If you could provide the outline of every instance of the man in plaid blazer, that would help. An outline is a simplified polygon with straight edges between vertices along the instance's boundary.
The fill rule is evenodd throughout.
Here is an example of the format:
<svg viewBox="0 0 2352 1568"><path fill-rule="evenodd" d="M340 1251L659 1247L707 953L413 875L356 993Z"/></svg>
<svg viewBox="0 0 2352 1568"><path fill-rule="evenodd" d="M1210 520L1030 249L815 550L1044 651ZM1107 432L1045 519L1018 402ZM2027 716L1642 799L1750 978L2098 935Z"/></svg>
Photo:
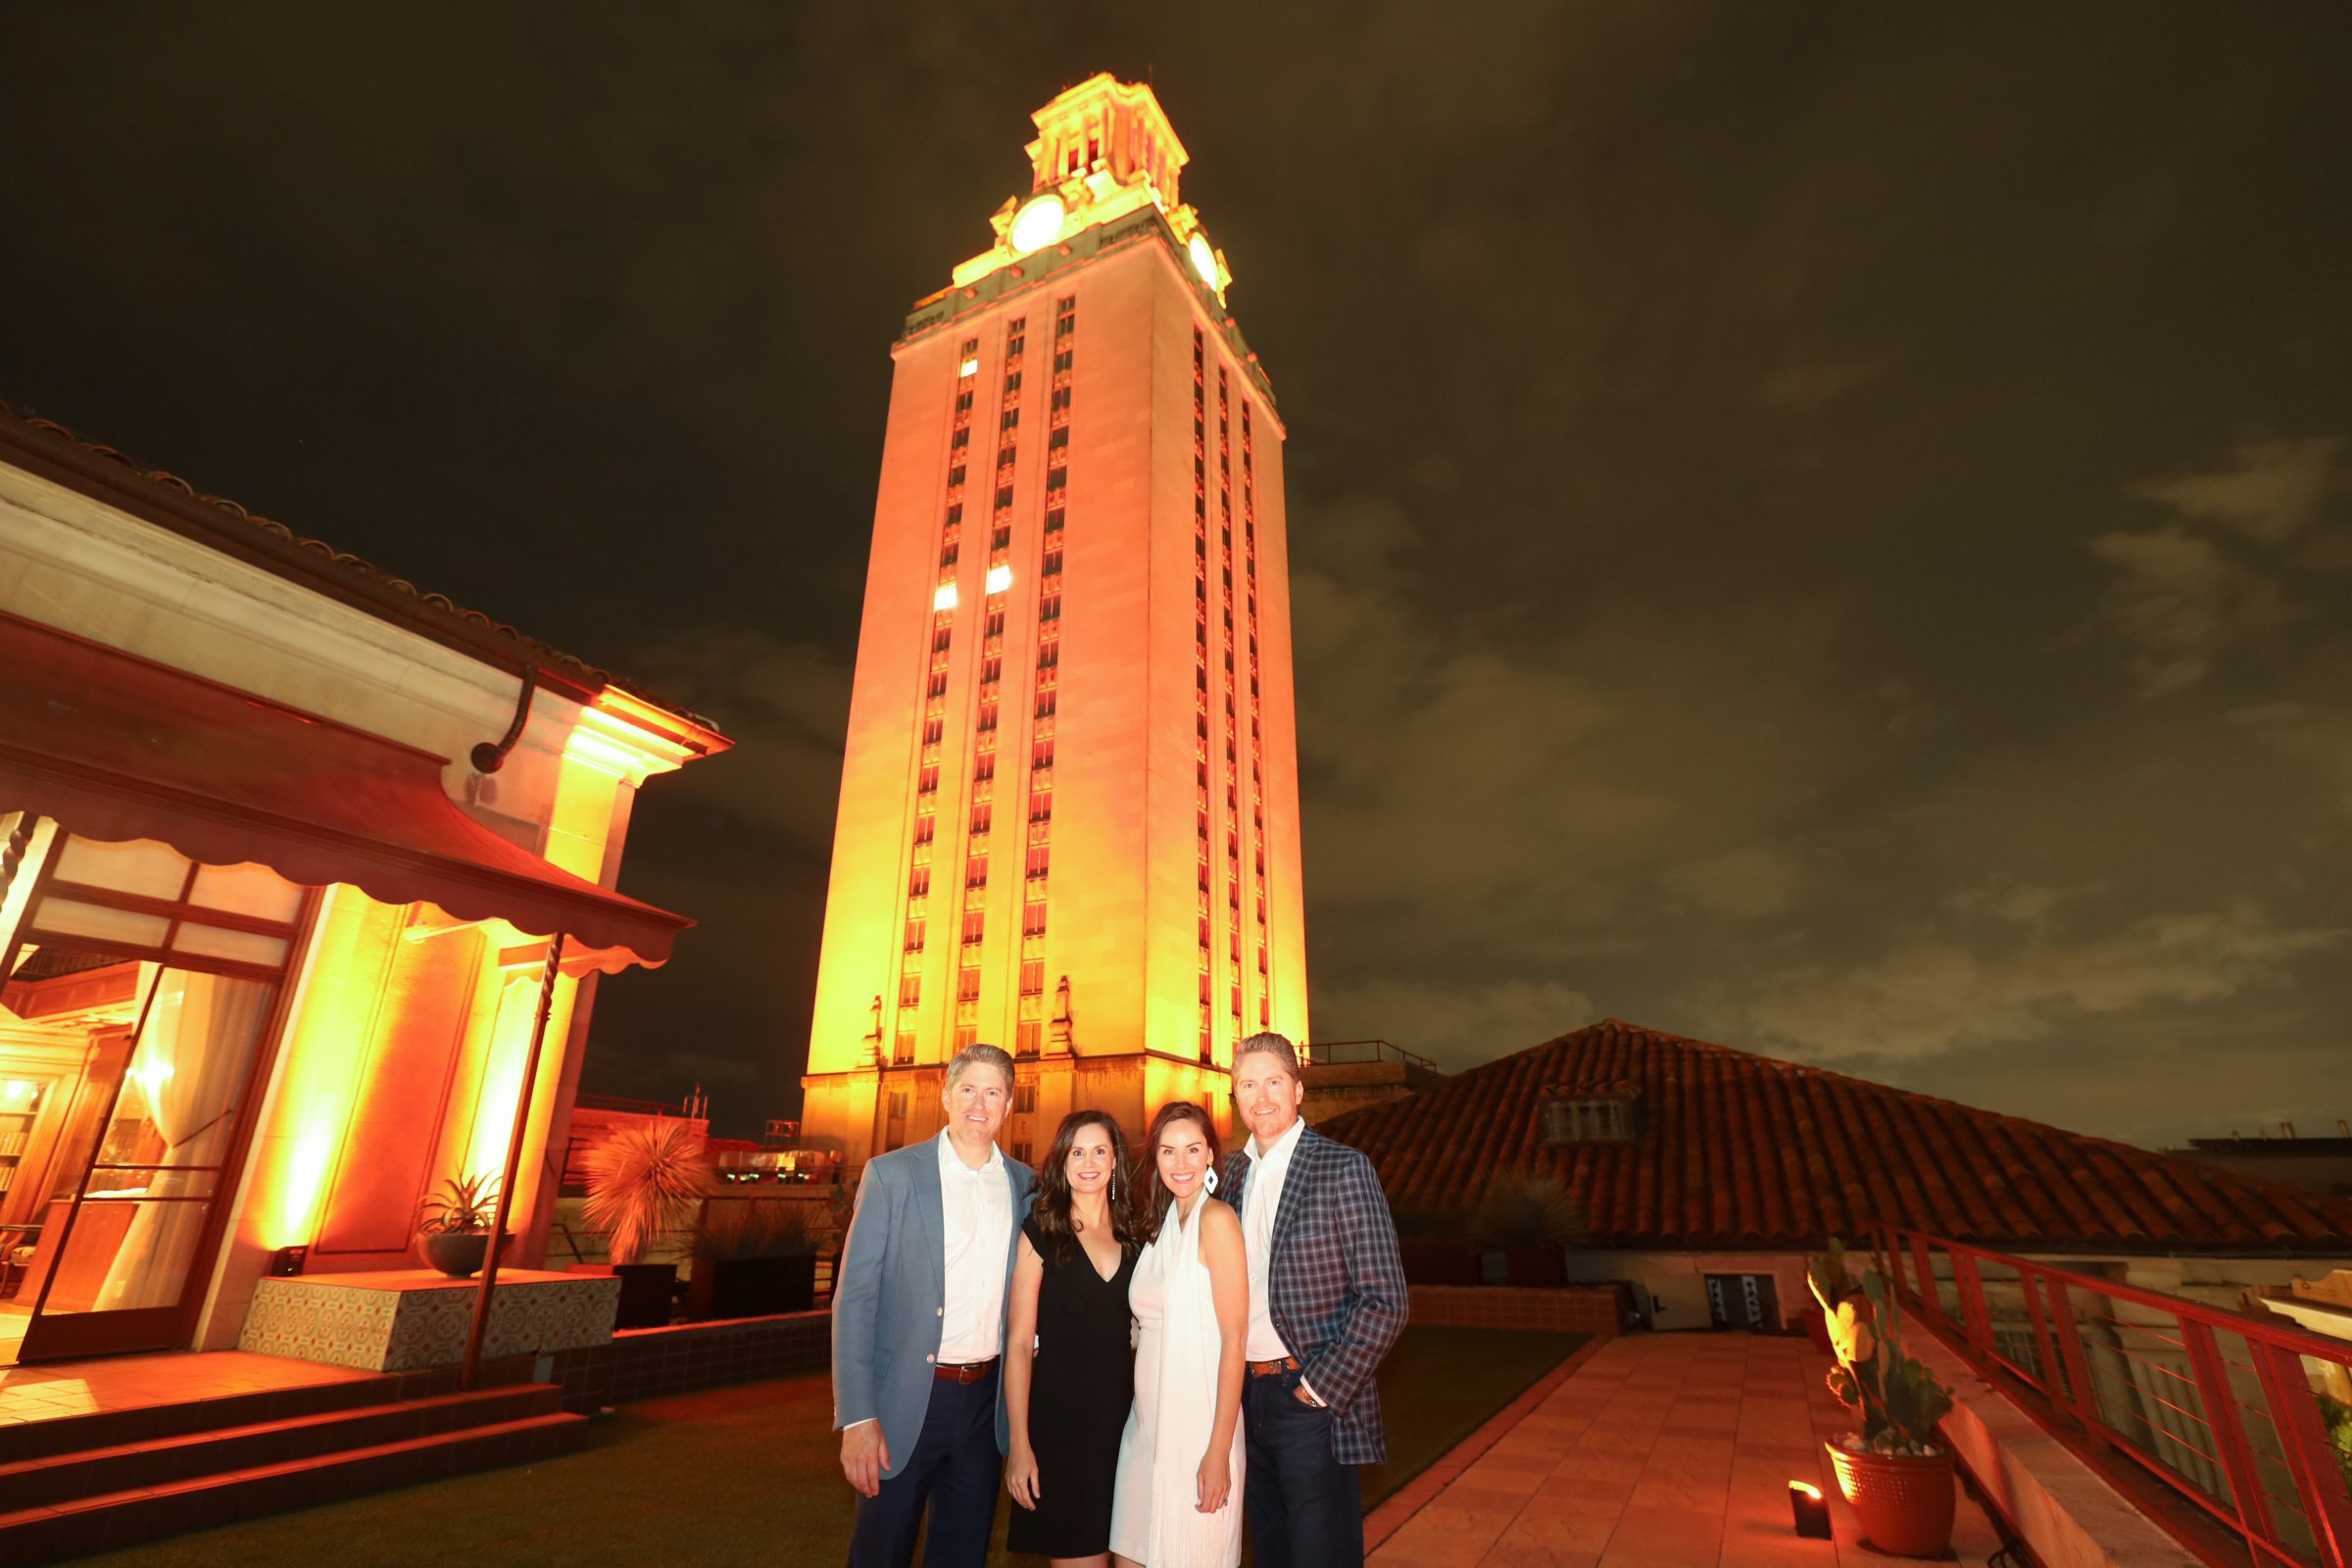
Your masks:
<svg viewBox="0 0 2352 1568"><path fill-rule="evenodd" d="M1250 1307L1244 1409L1247 1457L1245 1503L1255 1562L1262 1568L1336 1568L1363 1561L1362 1514L1355 1465L1386 1462L1387 1449L1374 1372L1405 1325L1409 1304L1393 1220L1372 1165L1364 1153L1315 1133L1298 1117L1305 1091L1295 1048L1283 1035L1263 1032L1238 1046L1232 1074L1237 1107L1252 1136L1225 1164L1218 1190L1242 1215L1249 1262Z"/></svg>

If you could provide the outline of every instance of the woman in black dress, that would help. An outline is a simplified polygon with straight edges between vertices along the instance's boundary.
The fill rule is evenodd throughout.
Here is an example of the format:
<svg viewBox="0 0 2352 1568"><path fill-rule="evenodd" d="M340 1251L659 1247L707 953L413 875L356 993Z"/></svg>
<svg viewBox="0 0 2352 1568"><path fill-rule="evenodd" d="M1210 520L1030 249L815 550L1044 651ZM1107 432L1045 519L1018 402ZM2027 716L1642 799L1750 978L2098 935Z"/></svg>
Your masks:
<svg viewBox="0 0 2352 1568"><path fill-rule="evenodd" d="M1055 1564L1106 1568L1115 1464L1134 1391L1128 1286L1138 1252L1123 1136L1114 1118L1100 1110L1080 1110L1064 1118L1040 1171L1035 1202L1023 1230L1010 1286L1004 1377L1010 1446L1005 1471L1006 1487L1016 1504L1006 1539L1009 1550L1046 1555Z"/></svg>

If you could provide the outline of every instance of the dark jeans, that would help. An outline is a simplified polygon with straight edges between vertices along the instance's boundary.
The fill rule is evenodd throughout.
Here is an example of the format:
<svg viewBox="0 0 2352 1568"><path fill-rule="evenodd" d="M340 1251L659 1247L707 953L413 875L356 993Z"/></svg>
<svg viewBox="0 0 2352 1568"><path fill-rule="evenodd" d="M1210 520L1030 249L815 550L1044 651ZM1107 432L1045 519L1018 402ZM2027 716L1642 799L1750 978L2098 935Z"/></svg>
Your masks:
<svg viewBox="0 0 2352 1568"><path fill-rule="evenodd" d="M1362 1511L1357 1470L1332 1457L1331 1412L1300 1403L1294 1391L1295 1378L1251 1377L1246 1381L1244 1408L1247 1465L1245 1503L1253 1559L1259 1568L1360 1568L1364 1558Z"/></svg>
<svg viewBox="0 0 2352 1568"><path fill-rule="evenodd" d="M925 1568L981 1568L987 1557L1003 1460L997 1446L995 1421L1000 1369L971 1384L934 1382L919 1440L897 1473L881 1482L877 1496L858 1498L848 1568L909 1568L927 1503L930 1515L924 1556Z"/></svg>

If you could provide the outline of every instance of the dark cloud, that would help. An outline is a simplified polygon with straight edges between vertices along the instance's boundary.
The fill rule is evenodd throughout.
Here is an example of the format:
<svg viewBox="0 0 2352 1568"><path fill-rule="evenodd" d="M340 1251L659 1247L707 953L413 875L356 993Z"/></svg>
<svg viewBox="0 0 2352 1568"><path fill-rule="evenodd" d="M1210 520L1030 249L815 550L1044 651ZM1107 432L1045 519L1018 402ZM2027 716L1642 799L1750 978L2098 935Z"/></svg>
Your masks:
<svg viewBox="0 0 2352 1568"><path fill-rule="evenodd" d="M1271 368L1288 422L1316 1032L1388 1035L1458 1065L1609 1013L1881 1074L1909 1086L2134 1140L2341 1115L2352 811L2352 220L2338 189L2352 159L2352 19L2327 7L2082 6L1996 13L1717 3L1645 6L888 7L473 8L115 5L22 15L0 67L0 114L13 147L0 393L711 710L743 743L732 756L649 786L634 824L626 885L704 919L669 969L603 985L591 1082L667 1098L701 1078L738 1128L788 1104L800 1067L893 332L1021 181L1027 109L1098 68L1152 77L1196 160L1184 183L1239 273L1233 303Z"/></svg>

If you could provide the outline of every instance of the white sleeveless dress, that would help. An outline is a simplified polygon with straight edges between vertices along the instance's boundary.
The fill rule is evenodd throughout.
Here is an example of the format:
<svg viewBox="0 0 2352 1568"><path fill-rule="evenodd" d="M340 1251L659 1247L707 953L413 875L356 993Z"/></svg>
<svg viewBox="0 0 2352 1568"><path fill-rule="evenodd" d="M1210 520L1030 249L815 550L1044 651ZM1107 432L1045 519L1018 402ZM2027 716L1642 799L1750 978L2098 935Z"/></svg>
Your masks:
<svg viewBox="0 0 2352 1568"><path fill-rule="evenodd" d="M1172 1211L1134 1267L1129 1299L1140 1328L1135 1366L1135 1401L1121 1440L1110 1533L1110 1550L1152 1568L1236 1568L1242 1551L1245 1445L1237 1423L1231 1453L1232 1491L1226 1506L1213 1514L1199 1512L1198 1471L1213 1427L1221 1345L1208 1271L1199 1254L1200 1210L1188 1225Z"/></svg>

